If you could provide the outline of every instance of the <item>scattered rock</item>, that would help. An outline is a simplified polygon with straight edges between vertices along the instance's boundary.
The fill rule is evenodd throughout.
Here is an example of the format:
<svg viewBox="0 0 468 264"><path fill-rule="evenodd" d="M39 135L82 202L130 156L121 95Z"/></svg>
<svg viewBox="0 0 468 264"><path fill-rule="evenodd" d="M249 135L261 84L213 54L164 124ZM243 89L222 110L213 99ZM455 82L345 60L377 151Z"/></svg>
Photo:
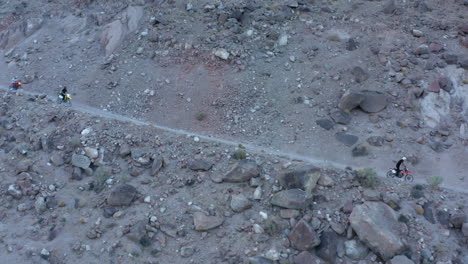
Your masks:
<svg viewBox="0 0 468 264"><path fill-rule="evenodd" d="M358 44L359 44L354 38L350 38L347 42L346 44L346 48L348 51L352 51L357 49L358 48Z"/></svg>
<svg viewBox="0 0 468 264"><path fill-rule="evenodd" d="M357 142L359 138L356 136L340 132L339 132L335 134L335 137L336 139L344 144L349 147L353 145Z"/></svg>
<svg viewBox="0 0 468 264"><path fill-rule="evenodd" d="M115 186L111 191L107 199L107 204L113 206L127 206L131 204L136 197L137 193L137 189L133 186L128 184L123 184L121 185Z"/></svg>
<svg viewBox="0 0 468 264"><path fill-rule="evenodd" d="M96 148L86 147L84 149L86 156L90 158L90 159L94 159L98 158L99 153L97 149Z"/></svg>
<svg viewBox="0 0 468 264"><path fill-rule="evenodd" d="M194 171L207 171L211 169L213 165L213 163L211 162L206 160L202 160L198 159L199 160L194 160L190 163L189 168Z"/></svg>
<svg viewBox="0 0 468 264"><path fill-rule="evenodd" d="M329 130L333 128L334 126L334 122L332 120L326 119L320 119L316 121L316 124L325 129L325 130Z"/></svg>
<svg viewBox="0 0 468 264"><path fill-rule="evenodd" d="M361 83L365 81L369 78L369 76L361 67L357 66L351 70L351 74L354 76L354 80L358 83Z"/></svg>
<svg viewBox="0 0 468 264"><path fill-rule="evenodd" d="M338 238L336 233L332 231L326 231L321 234L320 239L320 243L318 247L316 248L316 252L317 256L318 256L326 262L331 263L336 263L337 247L337 242ZM343 232L341 233L344 233L344 228L343 226Z"/></svg>
<svg viewBox="0 0 468 264"><path fill-rule="evenodd" d="M56 152L52 153L52 154L50 158L51 163L55 166L58 167L64 164L64 161L62 156L60 152Z"/></svg>
<svg viewBox="0 0 468 264"><path fill-rule="evenodd" d="M307 193L300 189L291 189L287 190L281 191L273 195L271 199L271 204L281 207L285 208L294 209L305 209L308 203L308 200L306 194Z"/></svg>
<svg viewBox="0 0 468 264"><path fill-rule="evenodd" d="M403 255L399 255L392 258L392 259L388 261L388 264L414 264L414 262L407 258L407 257Z"/></svg>
<svg viewBox="0 0 468 264"><path fill-rule="evenodd" d="M369 153L366 146L362 145L358 145L352 149L352 156L355 157L365 156L369 154Z"/></svg>
<svg viewBox="0 0 468 264"><path fill-rule="evenodd" d="M377 91L363 90L362 92L363 96L363 99L359 106L363 111L370 113L376 113L381 111L385 109L388 104L388 98L384 93Z"/></svg>
<svg viewBox="0 0 468 264"><path fill-rule="evenodd" d="M325 264L325 262L316 256L307 251L302 251L301 253L293 257L294 264Z"/></svg>
<svg viewBox="0 0 468 264"><path fill-rule="evenodd" d="M397 8L394 0L388 0L384 7L382 11L385 14L393 14L395 12L396 8Z"/></svg>
<svg viewBox="0 0 468 264"><path fill-rule="evenodd" d="M415 29L413 29L412 32L413 36L417 37L421 37L424 36L423 32L419 30Z"/></svg>
<svg viewBox="0 0 468 264"><path fill-rule="evenodd" d="M379 192L369 189L365 189L363 193L363 198L368 201L380 201L381 197Z"/></svg>
<svg viewBox="0 0 468 264"><path fill-rule="evenodd" d="M383 146L383 145L385 141L384 137L380 136L372 136L368 138L367 141L371 146L375 146L380 147L378 146Z"/></svg>
<svg viewBox="0 0 468 264"><path fill-rule="evenodd" d="M181 248L180 251L181 256L185 258L191 257L195 252L195 248L191 246L185 246Z"/></svg>
<svg viewBox="0 0 468 264"><path fill-rule="evenodd" d="M22 192L18 186L14 184L10 184L12 185L9 185L8 190L7 190L9 195L10 195L14 198L19 200L20 199L23 197Z"/></svg>
<svg viewBox="0 0 468 264"><path fill-rule="evenodd" d="M87 157L83 155L73 154L72 157L72 165L79 168L85 169L89 168L89 167L91 163L88 157Z"/></svg>
<svg viewBox="0 0 468 264"><path fill-rule="evenodd" d="M280 175L279 180L280 183L284 188L289 189L298 188L303 190L307 193L311 193L313 189L315 189L317 182L320 177L320 169L312 165L307 165L302 167L291 169Z"/></svg>
<svg viewBox="0 0 468 264"><path fill-rule="evenodd" d="M448 64L457 64L458 60L458 56L454 54L450 54L446 53L447 54L443 54L442 59Z"/></svg>
<svg viewBox="0 0 468 264"><path fill-rule="evenodd" d="M335 182L332 177L329 176L325 174L321 174L320 179L319 177L318 183L319 185L327 187L331 187L331 186L335 185Z"/></svg>
<svg viewBox="0 0 468 264"><path fill-rule="evenodd" d="M349 111L359 106L364 99L364 98L360 92L356 90L350 89L343 94L343 95L340 100L338 107L344 111Z"/></svg>
<svg viewBox="0 0 468 264"><path fill-rule="evenodd" d="M369 251L367 247L359 241L357 240L347 240L349 241L345 241L345 252L346 256L354 260L360 260L364 258L368 255Z"/></svg>
<svg viewBox="0 0 468 264"><path fill-rule="evenodd" d="M396 214L389 206L381 202L365 202L361 205L355 206L350 216L350 222L353 229L359 237L366 245L385 260L387 260L399 253L404 249L404 245L399 235L399 231L400 229Z"/></svg>
<svg viewBox="0 0 468 264"><path fill-rule="evenodd" d="M351 118L349 114L346 112L340 109L337 110L330 113L330 117L334 120L333 121L339 124L346 125L350 123L351 122Z"/></svg>
<svg viewBox="0 0 468 264"><path fill-rule="evenodd" d="M466 218L465 214L461 213L458 213L451 216L449 221L452 226L456 229L461 229L463 224L465 223Z"/></svg>
<svg viewBox="0 0 468 264"><path fill-rule="evenodd" d="M204 213L200 212L196 212L193 214L193 218L195 230L200 231L205 231L216 228L217 227L223 224L224 220L222 217L216 216L206 216Z"/></svg>
<svg viewBox="0 0 468 264"><path fill-rule="evenodd" d="M224 175L222 179L226 182L242 182L249 181L251 178L256 177L260 174L259 168L255 161L251 160L241 160L225 175Z"/></svg>
<svg viewBox="0 0 468 264"><path fill-rule="evenodd" d="M247 196L246 198L243 194L240 194L236 195L232 195L231 200L230 206L233 211L238 213L243 211L251 207L252 205L252 203L248 200Z"/></svg>
<svg viewBox="0 0 468 264"><path fill-rule="evenodd" d="M229 52L224 49L219 49L214 52L214 55L224 60L228 60L230 54L229 53Z"/></svg>
<svg viewBox="0 0 468 264"><path fill-rule="evenodd" d="M298 250L310 250L319 245L321 241L319 236L306 221L300 220L294 227L289 234L288 237L291 243L292 247Z"/></svg>

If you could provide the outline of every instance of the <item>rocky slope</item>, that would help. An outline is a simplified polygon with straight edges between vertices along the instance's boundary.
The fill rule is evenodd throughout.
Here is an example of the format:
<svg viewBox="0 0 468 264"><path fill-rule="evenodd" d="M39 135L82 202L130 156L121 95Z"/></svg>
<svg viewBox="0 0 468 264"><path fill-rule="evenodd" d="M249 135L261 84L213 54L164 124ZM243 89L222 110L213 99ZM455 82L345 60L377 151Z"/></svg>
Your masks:
<svg viewBox="0 0 468 264"><path fill-rule="evenodd" d="M150 127L90 115L56 104L45 95L38 96L1 92L0 106L1 212L1 258L3 262L18 263L280 263L465 263L468 257L466 247L468 222L466 218L465 194L418 185L413 186L399 181L374 178L350 169L344 171L331 168L319 168L312 165L211 142L191 136L178 136Z"/></svg>

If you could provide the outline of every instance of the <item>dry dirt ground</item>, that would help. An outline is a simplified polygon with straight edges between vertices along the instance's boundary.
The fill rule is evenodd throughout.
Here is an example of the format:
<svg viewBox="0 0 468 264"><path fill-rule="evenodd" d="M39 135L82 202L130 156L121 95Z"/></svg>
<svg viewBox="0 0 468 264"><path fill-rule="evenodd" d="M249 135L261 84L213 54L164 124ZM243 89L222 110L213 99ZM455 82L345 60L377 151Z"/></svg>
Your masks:
<svg viewBox="0 0 468 264"><path fill-rule="evenodd" d="M253 153L265 151L327 167L374 168L381 177L402 155L410 158L409 166L420 184L432 175L444 177L443 186L458 191L467 191L468 101L468 4L466 0L428 1L200 1L189 2L177 0L147 1L95 1L0 1L0 48L4 55L0 60L0 81L5 88L12 76L17 76L25 82L24 90L53 96L65 84L72 93L74 105L93 114L115 113L125 117L195 134L225 139L215 144L219 153L234 151L230 144L243 143ZM345 112L340 122L337 117L340 98L350 89L380 91L387 97L386 106L382 111L368 113L358 108ZM357 136L357 141L347 144L337 140L337 132ZM135 134L143 140L152 141L155 135L135 128ZM196 148L205 153L210 152L196 145L186 150L188 158ZM331 126L328 131L318 124L318 120L327 120ZM123 128L117 138L121 140L131 133ZM221 167L225 169L230 161L219 159ZM160 139L169 142L176 136L166 135ZM184 141L176 146L185 147Z"/></svg>

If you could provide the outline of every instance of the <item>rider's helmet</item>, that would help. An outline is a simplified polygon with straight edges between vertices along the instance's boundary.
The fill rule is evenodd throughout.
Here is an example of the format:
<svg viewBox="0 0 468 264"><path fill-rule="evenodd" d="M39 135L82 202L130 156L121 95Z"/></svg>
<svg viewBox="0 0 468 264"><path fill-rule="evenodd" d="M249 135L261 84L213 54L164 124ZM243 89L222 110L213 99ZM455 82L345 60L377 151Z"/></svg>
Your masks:
<svg viewBox="0 0 468 264"><path fill-rule="evenodd" d="M396 171L397 170L392 170L392 174L393 172L395 175Z"/></svg>
<svg viewBox="0 0 468 264"><path fill-rule="evenodd" d="M405 161L406 161L407 158L406 157L402 157L402 160Z"/></svg>

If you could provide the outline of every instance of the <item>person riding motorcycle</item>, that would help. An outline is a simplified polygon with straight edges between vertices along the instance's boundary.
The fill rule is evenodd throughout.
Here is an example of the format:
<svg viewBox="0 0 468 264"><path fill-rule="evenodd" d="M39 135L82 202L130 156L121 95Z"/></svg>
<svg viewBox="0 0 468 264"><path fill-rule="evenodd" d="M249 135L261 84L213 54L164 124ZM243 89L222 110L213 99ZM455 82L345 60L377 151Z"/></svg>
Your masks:
<svg viewBox="0 0 468 264"><path fill-rule="evenodd" d="M405 171L406 169L406 164L403 163L405 162L407 158L406 157L402 157L396 164L395 170L393 170L393 174L394 173L396 177L401 177L400 173L401 173L402 170L400 168L402 165Z"/></svg>
<svg viewBox="0 0 468 264"><path fill-rule="evenodd" d="M65 102L69 100L70 99L71 99L70 95L68 93L66 85L64 88L63 86L63 88L59 94L59 98L63 101L61 102Z"/></svg>
<svg viewBox="0 0 468 264"><path fill-rule="evenodd" d="M22 82L19 80L18 80L16 76L14 78L13 76L10 86L10 88L15 90L19 89L22 85Z"/></svg>

